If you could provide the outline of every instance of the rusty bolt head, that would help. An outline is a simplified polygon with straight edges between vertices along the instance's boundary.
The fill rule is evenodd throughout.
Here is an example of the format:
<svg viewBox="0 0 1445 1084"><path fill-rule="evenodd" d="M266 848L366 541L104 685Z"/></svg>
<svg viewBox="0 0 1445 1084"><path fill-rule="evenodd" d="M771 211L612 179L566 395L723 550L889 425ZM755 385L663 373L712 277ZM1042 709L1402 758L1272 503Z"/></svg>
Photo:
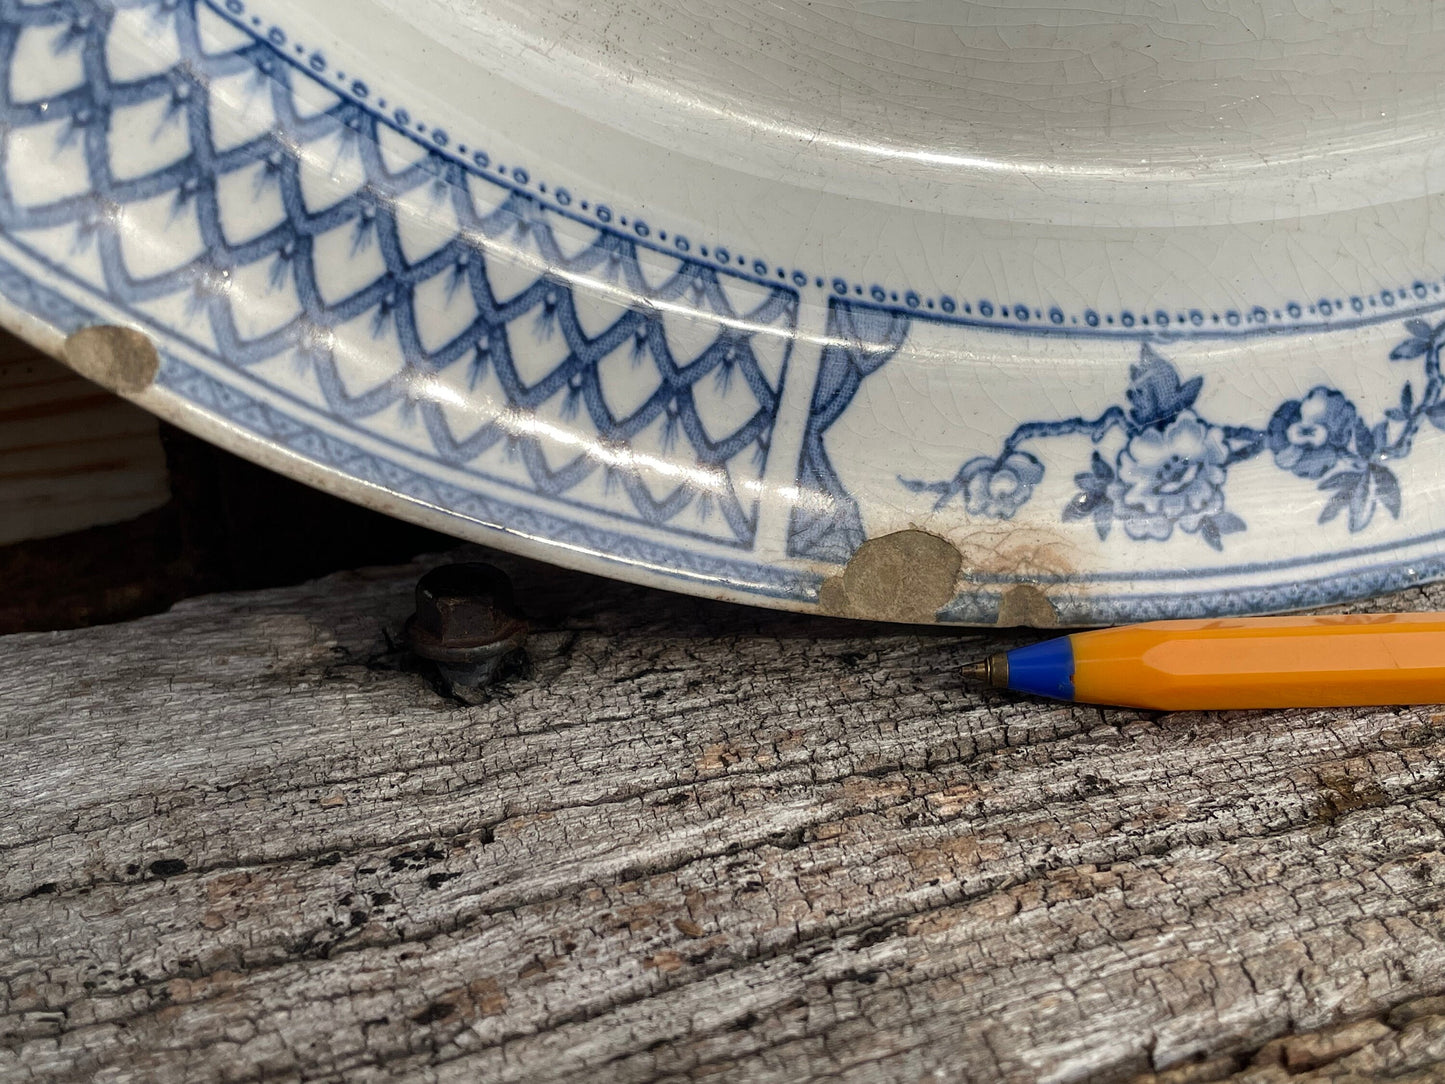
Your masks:
<svg viewBox="0 0 1445 1084"><path fill-rule="evenodd" d="M408 623L407 634L413 650L420 656L437 662L469 664L504 655L520 647L528 628L516 607L510 578L494 566L478 563L462 563L438 567L421 578L416 587L416 612Z"/></svg>

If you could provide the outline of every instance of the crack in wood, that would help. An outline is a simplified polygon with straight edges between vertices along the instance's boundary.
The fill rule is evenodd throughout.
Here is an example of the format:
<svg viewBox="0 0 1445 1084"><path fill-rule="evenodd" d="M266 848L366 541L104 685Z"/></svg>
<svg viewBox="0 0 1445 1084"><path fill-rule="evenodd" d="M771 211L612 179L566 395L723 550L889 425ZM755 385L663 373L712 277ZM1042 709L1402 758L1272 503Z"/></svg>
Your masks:
<svg viewBox="0 0 1445 1084"><path fill-rule="evenodd" d="M1323 1082L1347 1066L1406 1078L1441 1011L1424 1012L1350 1052L1332 1030L1445 991L1445 717L1426 710L1159 716L971 697L949 676L961 648L947 637L900 634L670 598L508 561L539 622L533 671L505 700L464 712L438 707L414 676L389 667L361 670L407 602L416 567L247 596L207 599L126 627L0 641L0 885L0 1077L144 1076L161 1082L303 1076L321 1079L722 1080L1126 1080L1138 1073L1290 1073ZM558 633L574 600L585 599L595 627ZM1312 1037L1265 1065L1260 1052L1287 1035ZM1403 595L1418 607L1441 606L1445 589Z"/></svg>

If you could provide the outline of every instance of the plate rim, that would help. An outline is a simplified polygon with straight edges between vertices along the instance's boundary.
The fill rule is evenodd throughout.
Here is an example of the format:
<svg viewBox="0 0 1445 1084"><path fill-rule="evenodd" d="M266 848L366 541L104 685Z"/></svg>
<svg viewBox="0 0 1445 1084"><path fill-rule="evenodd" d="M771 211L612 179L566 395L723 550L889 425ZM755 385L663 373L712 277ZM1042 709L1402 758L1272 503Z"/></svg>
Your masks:
<svg viewBox="0 0 1445 1084"><path fill-rule="evenodd" d="M681 545L585 526L611 550L568 543L556 531L536 533L461 513L399 490L402 483L370 480L320 461L242 424L236 413L211 412L202 398L244 394L186 361L176 336L133 309L119 317L85 307L7 259L0 261L0 290L7 302L0 321L63 360L62 337L85 326L120 322L141 328L156 344L163 363L154 386L129 397L153 412L249 459L351 500L418 523L578 569L712 597L757 602L792 610L819 610L820 587L830 578L820 562L782 565L741 560L729 563ZM1445 301L1396 309L1396 290L1334 302L1326 315L1290 303L1272 312L1259 306L1247 314L1200 314L1201 331L1166 332L1146 314L1103 315L1060 315L1012 311L1013 323L992 320L995 313L949 312L924 312L924 299L899 301L899 293L855 283L841 293L834 284L827 305L846 304L923 320L1008 333L1086 335L1134 342L1230 338L1352 330L1445 309ZM1211 586L1206 591L1098 594L1083 590L1049 596L1057 618L1071 625L1070 615L1088 614L1091 623L1149 616L1197 616L1319 606L1445 576L1445 555L1437 545L1433 557L1403 558L1326 574L1292 584ZM955 599L937 612L938 623L984 625L996 623L1010 591L1024 584L1004 576L971 576ZM1156 574L1105 573L1090 577L1030 575L1032 584L1076 585L1105 580L1219 579L1251 571L1246 565ZM1290 567L1325 566L1370 551L1400 551L1445 539L1445 530L1423 536L1293 561ZM582 526L562 516L513 504L506 513ZM1417 301L1441 292L1442 282L1415 281L1408 290ZM774 288L773 276L743 267L739 277ZM198 0L206 9L224 15L221 8L244 0ZM659 248L634 226L629 242ZM273 51L300 72L308 68L276 46ZM803 284L779 266L784 282L802 290ZM70 274L62 267L50 267L57 276ZM711 565L711 572L695 567L700 560Z"/></svg>

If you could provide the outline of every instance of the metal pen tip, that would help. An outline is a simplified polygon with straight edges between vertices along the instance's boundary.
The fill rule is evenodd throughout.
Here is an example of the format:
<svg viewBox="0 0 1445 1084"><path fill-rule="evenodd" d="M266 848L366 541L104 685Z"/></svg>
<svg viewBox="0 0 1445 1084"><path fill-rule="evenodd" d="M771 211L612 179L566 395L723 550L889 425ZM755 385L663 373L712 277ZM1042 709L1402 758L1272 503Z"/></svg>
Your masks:
<svg viewBox="0 0 1445 1084"><path fill-rule="evenodd" d="M1008 688L1008 659L1006 654L999 653L964 668L964 676L968 679L996 688Z"/></svg>

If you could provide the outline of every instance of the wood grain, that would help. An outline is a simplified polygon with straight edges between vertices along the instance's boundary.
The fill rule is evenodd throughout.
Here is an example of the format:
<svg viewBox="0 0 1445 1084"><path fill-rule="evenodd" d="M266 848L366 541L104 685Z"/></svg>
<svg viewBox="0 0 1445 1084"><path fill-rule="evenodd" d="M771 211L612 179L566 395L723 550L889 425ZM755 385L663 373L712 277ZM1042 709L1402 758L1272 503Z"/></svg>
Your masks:
<svg viewBox="0 0 1445 1084"><path fill-rule="evenodd" d="M10 336L0 333L0 546L27 539L46 538L89 527L124 521L161 506L170 496L165 460L156 419Z"/></svg>
<svg viewBox="0 0 1445 1084"><path fill-rule="evenodd" d="M0 1068L4 1080L869 1081L1439 1080L1445 1055L1445 988L1445 713L1431 709L1169 715L1045 705L963 688L956 668L1011 640L831 622L704 603L508 561L535 624L529 667L476 709L451 703L392 649L420 567L348 573L298 588L198 599L126 626L0 639ZM1445 608L1445 590L1431 587L1386 601L1395 608Z"/></svg>

